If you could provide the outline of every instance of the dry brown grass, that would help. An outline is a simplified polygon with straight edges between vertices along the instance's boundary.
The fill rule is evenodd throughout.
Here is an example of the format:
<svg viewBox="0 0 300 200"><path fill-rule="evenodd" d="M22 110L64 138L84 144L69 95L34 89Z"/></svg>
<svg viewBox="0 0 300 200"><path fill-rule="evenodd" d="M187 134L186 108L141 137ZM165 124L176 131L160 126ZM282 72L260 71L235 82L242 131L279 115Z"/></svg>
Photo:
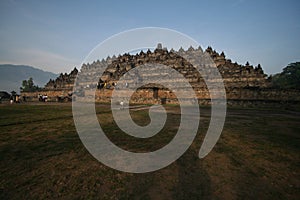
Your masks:
<svg viewBox="0 0 300 200"><path fill-rule="evenodd" d="M116 171L100 163L89 154L82 144L75 130L70 104L49 105L0 105L0 199L54 199L58 198L67 199L299 199L300 195L299 153L300 113L284 110L248 109L229 109L227 118L223 132L219 141L213 150L208 156L201 160L196 157L209 122L209 108L202 108L201 126L194 142L187 152L178 160L165 168L154 172L142 174L133 174ZM178 106L168 106L168 121L162 132L149 139L136 139L121 132L114 124L109 107L105 105L97 105L99 120L109 138L122 148L138 152L159 149L171 140L176 133L179 122ZM139 124L147 124L149 120L147 110L131 111L134 120Z"/></svg>

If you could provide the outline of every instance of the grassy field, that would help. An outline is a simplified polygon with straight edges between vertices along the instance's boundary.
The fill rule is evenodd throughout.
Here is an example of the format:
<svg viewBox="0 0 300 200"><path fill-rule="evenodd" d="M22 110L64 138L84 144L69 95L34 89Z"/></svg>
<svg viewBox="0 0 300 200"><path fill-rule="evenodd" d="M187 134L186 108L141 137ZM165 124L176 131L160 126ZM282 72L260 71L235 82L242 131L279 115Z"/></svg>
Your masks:
<svg viewBox="0 0 300 200"><path fill-rule="evenodd" d="M300 112L280 109L229 109L227 115L225 126L220 139L210 154L202 160L198 159L198 152L209 123L210 108L202 108L200 125L198 133L192 145L182 157L170 165L158 171L142 174L134 174L121 172L111 169L100 163L88 153L77 135L73 121L71 104L38 104L0 105L0 199L156 199L300 199ZM98 116L101 125L109 138L116 144L125 149L137 152L152 151L160 148L167 144L176 133L179 123L180 114L178 106L167 106L168 118L166 125L160 133L150 139L136 139L121 132L115 125L108 105L97 105ZM144 125L149 122L147 110L132 110L131 115L137 124Z"/></svg>

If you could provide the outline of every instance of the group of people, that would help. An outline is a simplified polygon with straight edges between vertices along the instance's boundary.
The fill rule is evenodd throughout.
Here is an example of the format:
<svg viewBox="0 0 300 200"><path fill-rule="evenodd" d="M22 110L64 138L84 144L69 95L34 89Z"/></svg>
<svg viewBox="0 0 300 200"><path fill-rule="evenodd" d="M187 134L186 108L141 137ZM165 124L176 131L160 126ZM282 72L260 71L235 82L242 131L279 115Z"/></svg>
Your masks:
<svg viewBox="0 0 300 200"><path fill-rule="evenodd" d="M46 93L45 95L38 94L38 97L39 101L43 102L47 102L48 97Z"/></svg>
<svg viewBox="0 0 300 200"><path fill-rule="evenodd" d="M10 100L10 104L16 103L20 103L20 96L18 95L11 95Z"/></svg>

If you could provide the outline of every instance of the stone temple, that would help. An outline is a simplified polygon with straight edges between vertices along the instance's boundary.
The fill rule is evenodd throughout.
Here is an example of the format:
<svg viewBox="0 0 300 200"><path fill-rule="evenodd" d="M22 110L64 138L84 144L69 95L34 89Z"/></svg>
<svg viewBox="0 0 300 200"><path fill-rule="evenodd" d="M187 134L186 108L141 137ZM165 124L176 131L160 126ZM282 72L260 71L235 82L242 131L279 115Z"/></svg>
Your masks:
<svg viewBox="0 0 300 200"><path fill-rule="evenodd" d="M50 80L45 86L42 91L29 93L24 91L21 95L33 100L37 97L38 93L45 93L53 101L71 100L72 96L91 96L95 93L95 102L110 102L112 93L117 84L124 84L133 85L138 79L138 75L126 81L126 83L122 83L118 80L132 69L148 63L153 63L162 64L178 71L192 86L200 104L210 104L211 97L204 80L201 74L194 68L192 64L185 59L183 55L209 55L222 76L226 92L226 96L228 104L258 104L272 102L300 102L299 90L282 90L274 88L270 80L264 72L261 66L251 66L248 62L244 65L237 64L226 58L224 52L218 53L209 46L204 52L201 47L195 48L191 47L186 50L181 48L177 51L172 50L168 51L159 44L157 48L153 51L140 52L135 55L126 53L117 57L113 56L105 59L95 61L92 63L83 64L79 72L75 67L70 74L62 74L54 80ZM162 84L149 84L142 87L138 88L131 98L131 103L159 103L163 104L174 103L178 103L175 94ZM82 88L82 91L73 91L74 82L78 74L81 74L80 86L75 88ZM146 75L151 76L163 75L162 74L150 68ZM104 73L99 73L99 68L105 67ZM98 77L97 81L91 79L90 77ZM173 80L179 82L181 80ZM213 82L218 80L210 80Z"/></svg>

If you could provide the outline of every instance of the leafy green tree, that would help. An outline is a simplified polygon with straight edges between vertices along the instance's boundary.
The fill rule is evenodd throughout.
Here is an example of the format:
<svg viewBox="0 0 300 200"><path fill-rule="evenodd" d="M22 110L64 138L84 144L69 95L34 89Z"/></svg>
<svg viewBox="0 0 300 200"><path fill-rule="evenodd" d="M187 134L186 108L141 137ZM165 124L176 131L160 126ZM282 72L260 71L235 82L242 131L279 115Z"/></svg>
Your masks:
<svg viewBox="0 0 300 200"><path fill-rule="evenodd" d="M20 90L23 92L32 92L40 90L42 88L39 88L36 84L35 86L33 80L31 77L27 80L23 80L22 83L22 87L20 87Z"/></svg>
<svg viewBox="0 0 300 200"><path fill-rule="evenodd" d="M286 67L284 68L282 72L273 76L272 79L273 86L280 88L289 88L300 89L300 62L294 62L296 63L291 63Z"/></svg>

